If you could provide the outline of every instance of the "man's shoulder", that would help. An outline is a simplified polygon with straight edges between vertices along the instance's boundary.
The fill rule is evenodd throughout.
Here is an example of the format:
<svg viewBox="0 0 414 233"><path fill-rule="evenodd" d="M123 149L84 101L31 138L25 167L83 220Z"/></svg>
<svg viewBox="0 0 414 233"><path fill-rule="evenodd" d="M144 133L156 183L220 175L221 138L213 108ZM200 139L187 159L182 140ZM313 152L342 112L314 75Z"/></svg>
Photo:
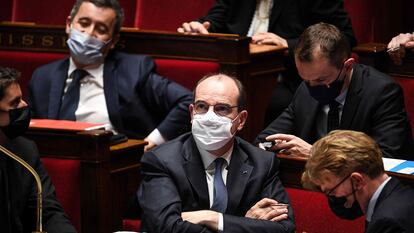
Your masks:
<svg viewBox="0 0 414 233"><path fill-rule="evenodd" d="M356 72L356 78L363 78L367 85L363 85L372 89L372 85L376 86L380 86L392 84L396 84L396 83L392 77L370 66L361 64L357 64L354 68L354 72Z"/></svg>
<svg viewBox="0 0 414 233"><path fill-rule="evenodd" d="M189 147L193 147L192 143L194 142L191 133L186 133L176 138L158 146L153 149L148 153L144 154L145 158L146 154L151 154L148 156L154 156L154 155L163 160L167 159L168 160L176 160L181 157L181 159L185 149Z"/></svg>
<svg viewBox="0 0 414 233"><path fill-rule="evenodd" d="M268 161L273 159L275 157L275 153L264 150L250 143L239 137L236 137L237 146L245 153L251 158L258 160Z"/></svg>
<svg viewBox="0 0 414 233"><path fill-rule="evenodd" d="M67 57L65 58L59 59L43 65L36 68L34 72L34 73L39 72L43 73L44 72L49 72L54 70L55 69L60 69L64 66L68 66L69 64L69 57Z"/></svg>
<svg viewBox="0 0 414 233"><path fill-rule="evenodd" d="M8 149L30 164L32 165L38 158L39 160L36 144L32 141L23 137L19 136L9 141L8 144L9 144Z"/></svg>
<svg viewBox="0 0 414 233"><path fill-rule="evenodd" d="M149 61L153 62L153 59L150 57L146 55L135 54L131 54L117 51L113 51L109 53L106 59L113 60L122 61L120 62L133 61Z"/></svg>

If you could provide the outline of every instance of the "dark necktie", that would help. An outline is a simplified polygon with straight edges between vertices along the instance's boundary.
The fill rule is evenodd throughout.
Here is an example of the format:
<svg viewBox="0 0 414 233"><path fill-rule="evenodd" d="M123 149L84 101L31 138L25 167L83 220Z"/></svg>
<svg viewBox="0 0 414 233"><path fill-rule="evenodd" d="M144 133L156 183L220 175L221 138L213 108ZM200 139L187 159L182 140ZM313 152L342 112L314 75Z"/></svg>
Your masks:
<svg viewBox="0 0 414 233"><path fill-rule="evenodd" d="M228 197L227 194L227 190L222 177L222 166L225 161L225 159L221 158L219 158L215 160L215 164L214 185L214 193L213 204L211 208L213 210L221 213L225 213L227 206Z"/></svg>
<svg viewBox="0 0 414 233"><path fill-rule="evenodd" d="M368 228L369 222L370 221L365 220L365 231L364 232L366 233Z"/></svg>
<svg viewBox="0 0 414 233"><path fill-rule="evenodd" d="M327 121L327 133L328 133L333 130L338 129L339 125L339 103L335 101L331 101L333 102L329 103L329 109Z"/></svg>
<svg viewBox="0 0 414 233"><path fill-rule="evenodd" d="M80 69L75 69L77 70L73 71L72 77L72 81L68 87L63 99L60 109L58 119L65 120L69 120L76 121L75 112L78 106L80 93L80 80L85 77L88 73L87 71Z"/></svg>

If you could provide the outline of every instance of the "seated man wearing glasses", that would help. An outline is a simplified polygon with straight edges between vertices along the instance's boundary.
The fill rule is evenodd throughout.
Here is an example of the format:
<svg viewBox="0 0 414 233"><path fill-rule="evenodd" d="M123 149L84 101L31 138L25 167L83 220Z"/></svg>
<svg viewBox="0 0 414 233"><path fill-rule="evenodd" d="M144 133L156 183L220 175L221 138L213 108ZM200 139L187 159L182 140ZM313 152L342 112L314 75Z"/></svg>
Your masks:
<svg viewBox="0 0 414 233"><path fill-rule="evenodd" d="M146 153L141 160L142 165L143 177L137 196L143 211L143 228L149 232L215 232L219 231L230 232L294 232L295 228L292 209L289 204L287 195L278 177L279 160L272 153L262 150L235 136L236 132L242 129L246 121L248 113L245 109L245 96L242 85L237 79L222 74L218 74L205 77L199 81L194 91L194 103L189 106L192 122L192 132L185 134Z"/></svg>
<svg viewBox="0 0 414 233"><path fill-rule="evenodd" d="M412 211L414 208L414 190L410 187L402 185L396 178L391 178L385 173L382 158L382 153L378 145L375 141L365 134L360 132L345 130L337 130L331 132L325 137L316 142L311 149L311 155L307 162L302 178L303 186L313 189L319 190L327 194L331 208L339 217L349 219L354 219L365 214L366 222L365 233L390 232L401 233L414 231L414 221L412 221Z"/></svg>

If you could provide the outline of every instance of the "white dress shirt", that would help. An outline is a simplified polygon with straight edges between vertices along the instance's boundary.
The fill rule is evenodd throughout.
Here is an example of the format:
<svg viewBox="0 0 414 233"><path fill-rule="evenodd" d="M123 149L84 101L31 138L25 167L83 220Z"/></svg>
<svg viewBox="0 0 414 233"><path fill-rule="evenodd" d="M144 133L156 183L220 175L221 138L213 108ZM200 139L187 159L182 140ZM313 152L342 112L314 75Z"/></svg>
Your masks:
<svg viewBox="0 0 414 233"><path fill-rule="evenodd" d="M209 195L209 199L210 209L213 204L214 196L214 182L215 166L215 162L214 162L217 157L207 151L203 150L198 147L203 163L205 170L206 177ZM228 172L227 167L229 166L233 149L233 145L228 151L220 157L226 159L226 163L223 163L222 172L222 176L225 186L227 182L227 176ZM219 231L223 231L224 227L223 213L219 213L219 217L218 228Z"/></svg>
<svg viewBox="0 0 414 233"><path fill-rule="evenodd" d="M110 130L117 134L116 130L113 126L109 118L105 96L104 91L104 85L103 76L104 64L102 64L97 67L90 68L86 67L83 69L90 74L86 76L80 81L80 95L79 100L78 107L75 113L76 121L85 122L105 124L105 129ZM148 135L148 139L155 143L156 145L160 145L166 141L158 130L159 129L155 129ZM68 79L67 77L64 93L66 93L68 87L72 81L71 75L73 71L77 69L71 57L68 72Z"/></svg>
<svg viewBox="0 0 414 233"><path fill-rule="evenodd" d="M268 30L269 25L269 21L273 5L273 0L257 0L256 9L250 27L248 31L247 36L251 37L257 33L262 32L267 32Z"/></svg>

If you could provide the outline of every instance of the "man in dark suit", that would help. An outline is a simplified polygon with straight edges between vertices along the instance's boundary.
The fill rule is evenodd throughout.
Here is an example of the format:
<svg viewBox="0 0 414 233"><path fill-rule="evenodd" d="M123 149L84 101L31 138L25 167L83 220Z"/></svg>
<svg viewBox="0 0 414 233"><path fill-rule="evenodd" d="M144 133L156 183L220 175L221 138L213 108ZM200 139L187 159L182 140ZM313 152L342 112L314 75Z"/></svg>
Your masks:
<svg viewBox="0 0 414 233"><path fill-rule="evenodd" d="M296 64L303 81L296 93L291 103L283 113L258 135L255 142L272 141L276 143L272 150L282 150L286 153L303 156L309 156L310 145L333 129L348 129L365 132L376 140L380 146L385 157L413 159L414 152L410 125L404 107L404 100L401 88L392 78L370 67L358 64L350 57L351 51L343 35L335 26L323 23L319 23L308 28L300 38L295 53Z"/></svg>
<svg viewBox="0 0 414 233"><path fill-rule="evenodd" d="M342 218L354 219L365 214L366 222L366 233L403 233L414 232L414 223L412 219L412 211L414 207L414 188L402 184L396 178L392 178L385 173L381 151L378 145L372 138L361 132L346 130L336 130L316 142L311 149L311 156L306 163L305 170L302 176L302 181L305 187L321 191L328 196L330 205L335 214Z"/></svg>
<svg viewBox="0 0 414 233"><path fill-rule="evenodd" d="M32 142L20 136L28 129L30 118L30 111L26 104L22 99L22 94L18 81L19 74L16 70L0 67L0 145L6 148L29 164L38 174L42 182L43 206L43 230L52 233L71 233L76 231L69 221L61 206L57 200L55 194L55 189L50 179L40 161L36 145ZM33 175L17 161L0 152L0 220L1 232L10 233L34 232L36 228L37 187Z"/></svg>
<svg viewBox="0 0 414 233"><path fill-rule="evenodd" d="M287 1L283 0L218 0L205 16L195 21L183 23L178 32L225 33L244 35L252 37L252 42L259 44L271 44L288 47L289 51L289 57L285 60L286 71L277 77L278 81L271 98L270 104L266 112L265 119L265 127L281 114L290 102L301 80L297 73L293 59L293 52L299 37L304 30L309 26L319 22L324 22L332 24L338 27L345 35L347 40L352 47L356 45L356 41L353 31L350 19L344 9L342 0L291 0Z"/></svg>
<svg viewBox="0 0 414 233"><path fill-rule="evenodd" d="M293 232L295 228L293 220L293 213L287 196L277 175L278 171L279 161L273 154L262 150L235 136L236 132L242 129L247 119L247 112L245 108L245 96L242 85L238 80L225 75L220 74L206 77L199 81L194 92L194 103L190 105L190 111L192 118L192 133L185 134L176 139L158 147L145 154L141 160L143 175L143 179L137 195L143 211L143 224L149 232L215 232L219 231L230 232Z"/></svg>
<svg viewBox="0 0 414 233"><path fill-rule="evenodd" d="M188 106L191 102L191 94L187 89L156 74L154 62L149 57L128 54L112 51L119 38L119 33L123 18L123 11L119 4L116 0L78 0L67 19L66 32L69 37L67 42L71 53L70 58L54 62L39 68L34 72L29 86L30 96L29 101L35 118L63 119L108 124L107 128L134 138L144 138L148 143L146 150L173 138L188 130Z"/></svg>

